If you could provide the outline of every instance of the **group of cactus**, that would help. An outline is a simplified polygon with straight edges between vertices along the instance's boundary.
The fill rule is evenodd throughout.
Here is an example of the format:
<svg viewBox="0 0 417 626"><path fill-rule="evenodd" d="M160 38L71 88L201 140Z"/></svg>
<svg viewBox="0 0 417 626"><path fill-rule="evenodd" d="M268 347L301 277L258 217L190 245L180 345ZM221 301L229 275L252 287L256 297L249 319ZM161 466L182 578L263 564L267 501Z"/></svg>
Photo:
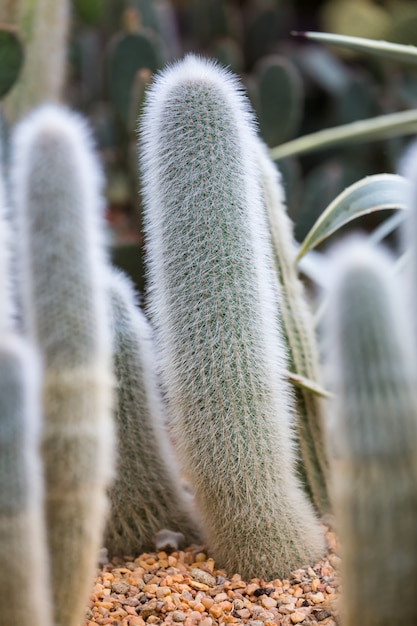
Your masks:
<svg viewBox="0 0 417 626"><path fill-rule="evenodd" d="M0 438L0 542L4 564L0 572L0 597L6 626L31 618L35 625L77 626L81 621L100 546L105 545L111 555L136 555L153 547L158 530L181 532L186 543L204 542L219 566L243 576L272 579L317 561L326 551L318 516L328 511L330 491L344 546L346 624L385 625L398 618L398 597L404 597L402 623L412 623L417 612L413 598L416 575L414 536L414 444L417 425L416 366L411 338L415 329L391 283L389 263L362 243L336 259L328 327L328 357L336 399L325 421L322 400L307 383L320 383L312 318L294 264L296 255L279 175L257 133L255 118L237 78L216 64L190 55L158 75L148 91L138 133L148 276L145 318L128 279L113 269L107 259L100 172L84 122L60 106L45 106L31 113L13 129L2 190L1 239ZM376 582L381 569L386 570L386 587ZM294 391L290 377L305 381Z"/></svg>
<svg viewBox="0 0 417 626"><path fill-rule="evenodd" d="M317 514L327 510L327 466L323 448L320 404L302 393L293 396L288 377L291 367L306 377L316 377L317 363L301 286L291 265L294 250L277 173L256 133L254 118L237 79L215 64L192 56L161 73L150 89L139 134L149 277L148 320L138 306L130 281L110 266L107 256L103 219L102 178L84 121L59 105L45 105L30 114L13 129L4 165L1 224L2 250L0 276L2 310L0 416L0 541L4 566L0 571L0 588L5 626L22 622L29 613L34 624L75 625L81 621L99 549L103 544L111 555L137 554L153 548L157 531L168 530L188 543L204 542L219 565L248 577L274 578L318 559L325 549ZM269 230L283 243L281 252L274 254ZM295 465L300 450L302 479ZM299 318L293 318L299 302Z"/></svg>

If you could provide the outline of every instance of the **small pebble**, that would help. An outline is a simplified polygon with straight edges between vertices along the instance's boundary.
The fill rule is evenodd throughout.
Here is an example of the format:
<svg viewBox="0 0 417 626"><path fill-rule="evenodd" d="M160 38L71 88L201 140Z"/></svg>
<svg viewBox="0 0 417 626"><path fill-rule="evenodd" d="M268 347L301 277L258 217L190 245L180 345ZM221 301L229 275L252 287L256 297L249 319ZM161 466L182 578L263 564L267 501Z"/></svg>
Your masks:
<svg viewBox="0 0 417 626"><path fill-rule="evenodd" d="M198 582L208 586L209 587L216 587L216 579L210 574L199 568L195 567L190 571L190 575Z"/></svg>
<svg viewBox="0 0 417 626"><path fill-rule="evenodd" d="M315 611L314 615L318 622L320 622L327 618L331 616L331 614L329 611L325 610Z"/></svg>
<svg viewBox="0 0 417 626"><path fill-rule="evenodd" d="M111 585L112 592L113 591L118 594L125 594L129 591L130 587L131 586L127 583L122 581L114 582Z"/></svg>
<svg viewBox="0 0 417 626"><path fill-rule="evenodd" d="M184 612L178 611L174 611L172 614L172 618L174 622L183 622L185 621L187 616L186 615Z"/></svg>
<svg viewBox="0 0 417 626"><path fill-rule="evenodd" d="M314 604L318 604L324 602L325 598L322 592L319 592L315 594L312 593L310 596L311 599Z"/></svg>
<svg viewBox="0 0 417 626"><path fill-rule="evenodd" d="M263 597L261 601L262 605L263 606L268 609L273 608L275 608L277 605L277 601L269 597Z"/></svg>

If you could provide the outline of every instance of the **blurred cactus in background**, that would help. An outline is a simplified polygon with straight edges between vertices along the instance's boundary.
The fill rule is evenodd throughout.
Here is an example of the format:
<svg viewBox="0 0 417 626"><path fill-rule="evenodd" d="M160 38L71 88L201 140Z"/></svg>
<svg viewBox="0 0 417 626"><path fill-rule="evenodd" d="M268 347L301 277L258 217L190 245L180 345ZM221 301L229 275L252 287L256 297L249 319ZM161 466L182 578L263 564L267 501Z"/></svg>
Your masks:
<svg viewBox="0 0 417 626"><path fill-rule="evenodd" d="M116 421L118 444L117 477L110 491L110 510L104 542L110 555L138 554L155 548L155 534L165 528L182 533L185 546L201 540L201 534L193 517L190 497L184 491L176 460L166 432L165 406L160 393L153 333L144 313L138 308L134 291L130 281L121 273L114 271L109 274L108 287L112 310L114 365L117 384Z"/></svg>
<svg viewBox="0 0 417 626"><path fill-rule="evenodd" d="M371 249L366 241L341 245L331 260L333 277L324 325L330 385L336 396L328 415L328 435L332 474L332 493L338 530L342 547L344 626L386 626L396 623L417 623L417 606L415 588L417 581L417 531L415 523L417 512L417 365L415 345L409 338L413 335L401 281L395 276L392 260L380 251Z"/></svg>
<svg viewBox="0 0 417 626"><path fill-rule="evenodd" d="M10 269L11 257L10 227L8 221L3 175L1 170L0 175L0 340L0 542L3 565L0 569L0 599L2 606L2 625L9 626L25 622L30 614L34 626L52 626L52 608L50 595L49 566L44 519L43 502L44 494L40 453L41 435L41 369L38 355L28 341L17 336L14 327Z"/></svg>
<svg viewBox="0 0 417 626"><path fill-rule="evenodd" d="M41 426L41 384L39 361L38 357L25 341L10 333L2 333L0 337L0 541L3 565L0 569L0 599L3 605L2 622L3 626L12 626L26 621L29 615L34 626L52 626L52 611L49 564L43 509L44 495L40 454Z"/></svg>
<svg viewBox="0 0 417 626"><path fill-rule="evenodd" d="M101 175L92 150L90 136L82 120L65 109L49 105L34 112L17 126L13 139L13 160L11 176L18 237L17 249L18 283L24 330L41 351L43 367L43 411L42 452L45 471L45 502L48 543L50 553L55 625L77 626L82 617L93 575L107 508L106 491L113 473L114 438L112 424L112 394L113 388L109 310L105 286L106 264L101 218Z"/></svg>

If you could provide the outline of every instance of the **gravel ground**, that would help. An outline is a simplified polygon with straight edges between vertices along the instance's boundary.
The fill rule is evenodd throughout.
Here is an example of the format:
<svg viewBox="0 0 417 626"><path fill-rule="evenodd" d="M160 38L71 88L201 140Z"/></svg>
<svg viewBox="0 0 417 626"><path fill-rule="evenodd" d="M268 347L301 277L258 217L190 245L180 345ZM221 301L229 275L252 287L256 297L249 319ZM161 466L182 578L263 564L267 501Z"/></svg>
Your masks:
<svg viewBox="0 0 417 626"><path fill-rule="evenodd" d="M116 559L99 569L91 596L84 626L104 625L119 626L144 626L148 624L158 624L184 626L210 626L232 624L248 624L252 626L290 626L297 624L308 626L319 623L323 626L334 626L338 625L337 602L339 584L338 567L340 562L336 538L329 525L324 525L328 547L328 554L325 559L310 567L292 572L288 579L267 581L255 578L244 582L238 574L231 575L217 568L213 559L208 557L203 548L193 546L182 551L146 553L136 558Z"/></svg>

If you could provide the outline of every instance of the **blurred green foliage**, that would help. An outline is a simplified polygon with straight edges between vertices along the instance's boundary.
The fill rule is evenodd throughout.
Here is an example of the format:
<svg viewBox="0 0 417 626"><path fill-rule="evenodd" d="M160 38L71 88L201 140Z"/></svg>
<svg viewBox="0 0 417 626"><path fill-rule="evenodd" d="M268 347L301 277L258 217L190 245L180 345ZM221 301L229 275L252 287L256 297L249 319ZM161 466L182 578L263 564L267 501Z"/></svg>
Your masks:
<svg viewBox="0 0 417 626"><path fill-rule="evenodd" d="M413 0L118 0L72 0L73 17L69 44L66 101L88 116L93 126L107 175L108 218L115 243L141 244L140 211L140 190L137 183L136 128L146 88L156 70L190 51L215 58L241 76L258 117L260 133L270 147L318 130L417 106L417 71L411 67L292 36L291 31L319 30L349 35L384 39L407 44L417 44L417 3ZM380 172L393 172L406 140L397 138L355 146L338 147L281 161L290 215L295 223L296 237L301 240L330 201L348 185L365 176ZM2 39L10 34L0 26L0 88L4 94L8 82L16 79L4 71ZM17 77L21 48L15 48L14 71ZM0 7L0 21L5 18Z"/></svg>

